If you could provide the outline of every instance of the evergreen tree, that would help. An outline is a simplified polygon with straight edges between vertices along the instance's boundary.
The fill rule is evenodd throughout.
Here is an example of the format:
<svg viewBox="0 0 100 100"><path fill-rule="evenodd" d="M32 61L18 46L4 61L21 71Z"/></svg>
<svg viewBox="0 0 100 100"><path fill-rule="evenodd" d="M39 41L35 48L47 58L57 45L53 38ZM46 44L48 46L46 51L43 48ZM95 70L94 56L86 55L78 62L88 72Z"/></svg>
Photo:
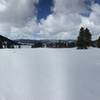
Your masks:
<svg viewBox="0 0 100 100"><path fill-rule="evenodd" d="M88 28L84 29L85 28L81 27L80 32L78 37L77 44L78 49L87 49L90 45L91 47L91 34Z"/></svg>
<svg viewBox="0 0 100 100"><path fill-rule="evenodd" d="M97 47L100 48L100 35L98 39L96 42Z"/></svg>
<svg viewBox="0 0 100 100"><path fill-rule="evenodd" d="M87 48L86 47L85 38L84 40L85 34L84 35L85 31L83 27L81 27L78 38L77 43L78 50L79 49Z"/></svg>
<svg viewBox="0 0 100 100"><path fill-rule="evenodd" d="M86 44L88 47L91 46L91 34L88 28L86 28L85 31L85 37L86 41L85 39L86 43Z"/></svg>
<svg viewBox="0 0 100 100"><path fill-rule="evenodd" d="M3 48L2 43L2 41L0 41L0 48Z"/></svg>

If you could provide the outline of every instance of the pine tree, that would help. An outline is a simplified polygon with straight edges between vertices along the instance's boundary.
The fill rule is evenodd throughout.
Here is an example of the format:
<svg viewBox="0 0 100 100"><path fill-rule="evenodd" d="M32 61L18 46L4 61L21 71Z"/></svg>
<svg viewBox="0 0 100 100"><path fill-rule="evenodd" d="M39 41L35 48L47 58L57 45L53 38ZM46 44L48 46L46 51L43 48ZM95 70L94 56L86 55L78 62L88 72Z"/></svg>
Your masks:
<svg viewBox="0 0 100 100"><path fill-rule="evenodd" d="M98 39L96 42L97 47L100 48L100 35Z"/></svg>
<svg viewBox="0 0 100 100"><path fill-rule="evenodd" d="M81 27L78 38L77 43L77 45L78 49L82 49L86 48L86 44L84 40L85 40L85 33L84 35L85 31L83 27Z"/></svg>
<svg viewBox="0 0 100 100"><path fill-rule="evenodd" d="M78 49L87 49L90 45L91 47L91 34L88 28L84 29L85 28L81 27L79 35L77 41L77 45Z"/></svg>
<svg viewBox="0 0 100 100"><path fill-rule="evenodd" d="M91 34L88 28L86 28L85 31L85 35L86 41L85 39L86 43L86 44L88 47L91 46Z"/></svg>

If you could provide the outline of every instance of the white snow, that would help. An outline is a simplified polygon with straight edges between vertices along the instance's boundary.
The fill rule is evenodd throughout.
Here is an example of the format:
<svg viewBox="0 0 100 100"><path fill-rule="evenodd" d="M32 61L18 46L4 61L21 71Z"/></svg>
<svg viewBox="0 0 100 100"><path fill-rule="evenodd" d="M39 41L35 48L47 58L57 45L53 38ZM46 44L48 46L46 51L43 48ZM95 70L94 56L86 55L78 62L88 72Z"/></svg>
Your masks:
<svg viewBox="0 0 100 100"><path fill-rule="evenodd" d="M0 49L0 100L100 100L100 49L79 50L73 49L45 49L47 48L41 49L42 48L34 49L30 49L26 48L28 49Z"/></svg>

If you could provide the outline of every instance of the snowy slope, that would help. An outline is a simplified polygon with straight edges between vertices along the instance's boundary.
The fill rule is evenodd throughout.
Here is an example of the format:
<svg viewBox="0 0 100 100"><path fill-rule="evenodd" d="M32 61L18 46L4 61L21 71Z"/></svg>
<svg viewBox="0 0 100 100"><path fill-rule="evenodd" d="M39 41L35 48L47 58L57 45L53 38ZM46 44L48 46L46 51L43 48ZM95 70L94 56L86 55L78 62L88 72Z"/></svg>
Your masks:
<svg viewBox="0 0 100 100"><path fill-rule="evenodd" d="M0 100L99 100L100 98L100 49L79 50L73 49L11 49L13 50L7 49L1 49L0 52Z"/></svg>

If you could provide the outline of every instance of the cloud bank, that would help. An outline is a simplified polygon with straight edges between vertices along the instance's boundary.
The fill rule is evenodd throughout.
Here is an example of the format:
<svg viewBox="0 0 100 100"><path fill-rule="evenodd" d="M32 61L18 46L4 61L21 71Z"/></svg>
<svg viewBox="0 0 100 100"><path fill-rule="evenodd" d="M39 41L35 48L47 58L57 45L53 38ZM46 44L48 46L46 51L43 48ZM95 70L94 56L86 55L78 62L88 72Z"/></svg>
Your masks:
<svg viewBox="0 0 100 100"><path fill-rule="evenodd" d="M1 0L0 3L0 34L8 37L12 39L26 38L33 39L74 39L77 37L79 30L80 27L83 26L87 27L92 30L91 31L93 35L93 38L97 38L98 34L99 36L100 28L100 19L99 21L100 13L100 6L99 4L94 2L94 0L91 0L91 5L86 4L87 1L90 1L88 0L54 0L54 5L51 9L53 13L49 15L48 15L46 19L41 19L40 22L37 22L37 11L36 4L38 4L39 0ZM89 12L89 16L83 16L88 12ZM91 9L91 11L88 10Z"/></svg>

